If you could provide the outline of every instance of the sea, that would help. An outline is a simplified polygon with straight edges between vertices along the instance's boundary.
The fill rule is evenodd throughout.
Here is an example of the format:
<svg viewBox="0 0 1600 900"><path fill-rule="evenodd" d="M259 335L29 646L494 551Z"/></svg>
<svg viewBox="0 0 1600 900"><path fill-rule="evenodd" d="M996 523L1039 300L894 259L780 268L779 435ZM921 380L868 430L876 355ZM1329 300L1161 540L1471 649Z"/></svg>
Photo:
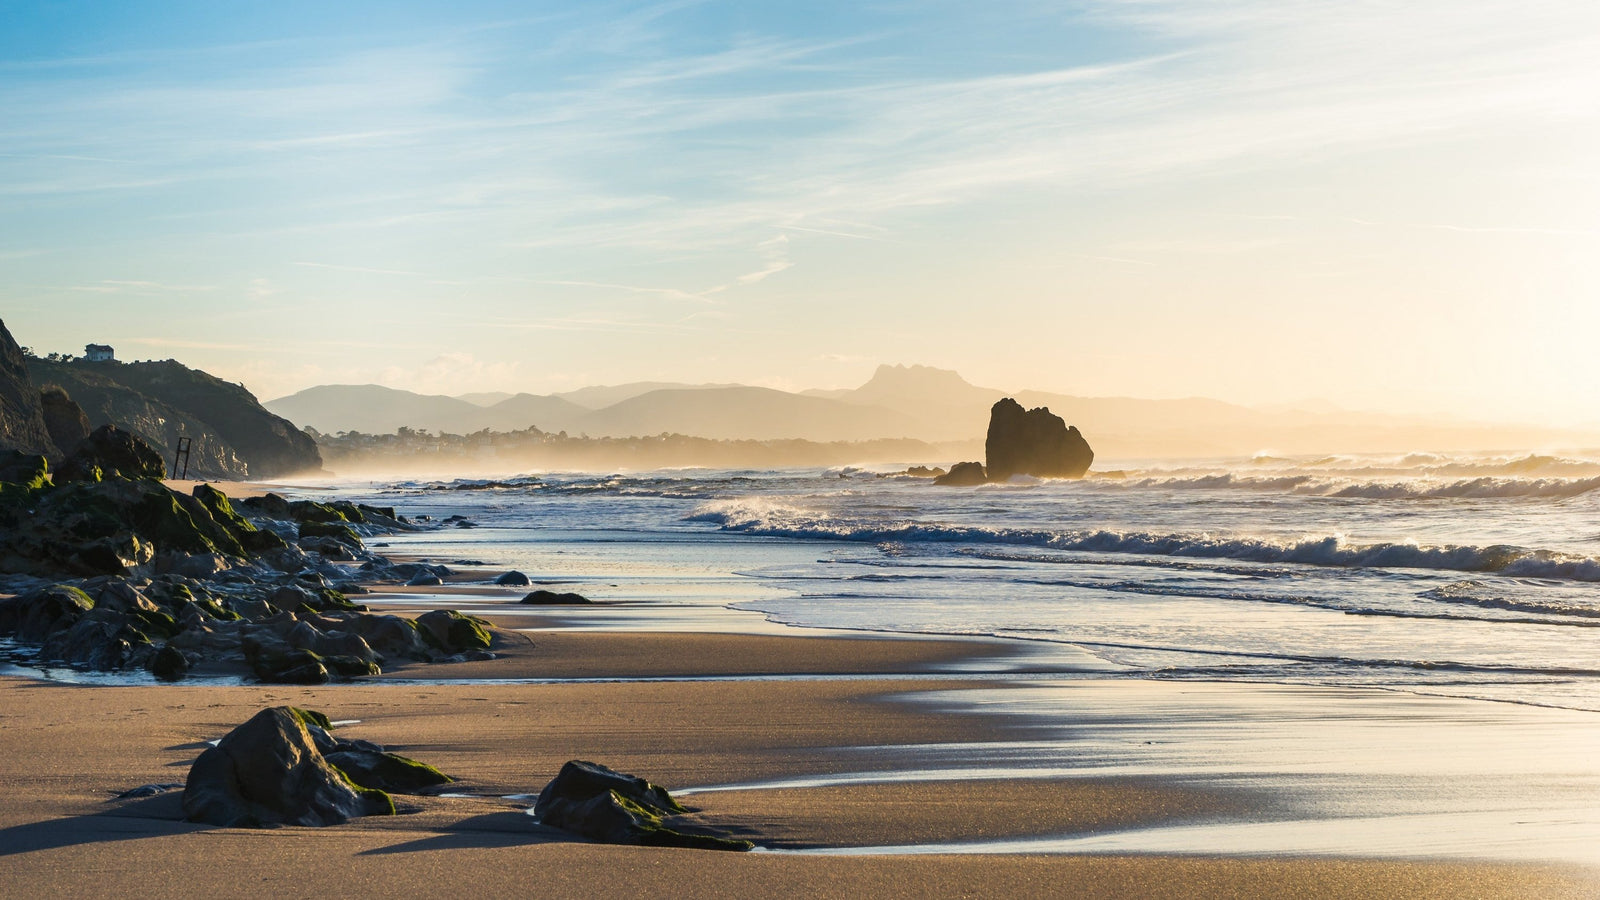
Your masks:
<svg viewBox="0 0 1600 900"><path fill-rule="evenodd" d="M687 792L871 783L1006 778L1154 779L1241 797L1237 814L1104 833L814 851L852 853L1185 853L1495 859L1600 864L1600 454L1413 455L1110 462L1079 481L1024 478L977 487L939 487L896 466L771 470L679 470L599 474L542 472L495 478L346 482L319 488L453 525L379 539L379 549L491 574L510 568L599 602L574 609L527 608L535 630L557 615L563 628L808 633L870 633L1000 639L1021 650L944 673L974 684L899 697L953 714L1009 715L1026 726L992 741L864 748L840 733L836 772L763 784L686 785ZM505 619L507 605L479 609Z"/></svg>
<svg viewBox="0 0 1600 900"><path fill-rule="evenodd" d="M598 475L542 473L500 478L349 484L342 490L415 514L466 517L476 528L447 528L397 540L410 553L492 563L567 583L600 601L625 601L626 616L712 629L743 627L751 613L782 626L1020 639L1069 646L1093 658L1094 677L1252 682L1367 688L1594 711L1600 704L1600 456L1411 454L1391 457L1250 458L1124 464L1075 481L1024 477L979 487L940 487L891 466L764 471L694 469Z"/></svg>
<svg viewBox="0 0 1600 900"><path fill-rule="evenodd" d="M1151 779L1240 797L1236 813L1113 832L811 852L880 853L1149 852L1551 860L1600 868L1600 452L1101 461L1084 480L1018 479L976 487L942 487L890 465L771 470L684 469L610 473L536 472L489 478L340 479L282 487L291 496L338 497L394 508L429 527L368 539L377 552L441 563L482 582L512 568L553 589L579 592L597 603L564 609L515 605L519 593L431 596L425 586L385 601L448 606L549 628L965 637L980 649L971 661L938 674L963 688L924 690L926 672L907 672L898 699L955 714L1005 715L1024 725L988 741L873 748L842 731L831 772L774 782L785 787L1006 778ZM762 784L673 785L689 795ZM983 657L984 640L1002 639L1009 652ZM95 675L57 671L49 677L95 682Z"/></svg>

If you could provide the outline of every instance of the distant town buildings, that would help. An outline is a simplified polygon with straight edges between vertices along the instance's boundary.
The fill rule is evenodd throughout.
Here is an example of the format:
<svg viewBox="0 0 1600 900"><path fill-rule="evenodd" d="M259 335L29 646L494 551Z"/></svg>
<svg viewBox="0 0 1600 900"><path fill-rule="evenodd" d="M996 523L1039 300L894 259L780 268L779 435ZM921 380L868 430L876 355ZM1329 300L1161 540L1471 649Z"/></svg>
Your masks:
<svg viewBox="0 0 1600 900"><path fill-rule="evenodd" d="M115 361L115 355L114 348L108 345L92 344L85 345L85 360L92 362Z"/></svg>

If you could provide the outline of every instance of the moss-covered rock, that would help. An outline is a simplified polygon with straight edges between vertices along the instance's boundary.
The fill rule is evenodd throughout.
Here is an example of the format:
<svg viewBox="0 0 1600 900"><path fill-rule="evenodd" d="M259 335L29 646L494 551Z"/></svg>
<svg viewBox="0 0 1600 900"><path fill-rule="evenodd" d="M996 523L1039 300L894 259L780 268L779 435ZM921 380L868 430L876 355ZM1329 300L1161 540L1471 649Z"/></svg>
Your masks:
<svg viewBox="0 0 1600 900"><path fill-rule="evenodd" d="M665 790L642 779L614 771L597 763L575 760L565 764L560 772L541 792L534 809L541 823L605 843L742 851L753 850L753 843L716 834L690 832L670 827L663 818L688 811Z"/></svg>
<svg viewBox="0 0 1600 900"><path fill-rule="evenodd" d="M450 783L455 780L434 767L400 755L344 743L340 749L326 755L327 760L357 785L393 793L414 793L422 789Z"/></svg>
<svg viewBox="0 0 1600 900"><path fill-rule="evenodd" d="M262 711L200 755L189 771L183 798L184 815L190 821L228 827L258 827L282 824L306 826L334 825L364 815L392 815L395 811L392 798L385 792L358 787L325 760L307 727L306 710L277 706Z"/></svg>
<svg viewBox="0 0 1600 900"><path fill-rule="evenodd" d="M359 511L351 504L329 504L306 500L289 502L288 507L292 519L303 524L308 523L359 523L361 519ZM347 514L354 511L354 518Z"/></svg>
<svg viewBox="0 0 1600 900"><path fill-rule="evenodd" d="M57 632L70 627L94 608L94 602L83 590L65 585L53 585L36 589L6 600L0 600L0 635L11 636L23 641L40 642Z"/></svg>
<svg viewBox="0 0 1600 900"><path fill-rule="evenodd" d="M192 489L192 496L204 506L214 520L237 533L253 532L257 530L255 526L235 511L228 497L221 491L209 484L199 484Z"/></svg>
<svg viewBox="0 0 1600 900"><path fill-rule="evenodd" d="M14 450L0 451L0 483L16 488L31 489L39 488L50 482L48 461L43 455L29 454Z"/></svg>
<svg viewBox="0 0 1600 900"><path fill-rule="evenodd" d="M56 481L99 481L109 477L162 479L166 473L164 462L155 449L138 436L108 423L101 426L80 442L62 463L56 475Z"/></svg>
<svg viewBox="0 0 1600 900"><path fill-rule="evenodd" d="M449 654L454 654L477 650L488 650L492 642L490 630L492 626L485 620L451 610L435 610L419 616L416 620L419 631L423 638L435 647Z"/></svg>
<svg viewBox="0 0 1600 900"><path fill-rule="evenodd" d="M349 545L358 547L362 545L359 535L346 524L330 522L306 521L299 526L299 537L304 538L317 538L324 537L333 539Z"/></svg>

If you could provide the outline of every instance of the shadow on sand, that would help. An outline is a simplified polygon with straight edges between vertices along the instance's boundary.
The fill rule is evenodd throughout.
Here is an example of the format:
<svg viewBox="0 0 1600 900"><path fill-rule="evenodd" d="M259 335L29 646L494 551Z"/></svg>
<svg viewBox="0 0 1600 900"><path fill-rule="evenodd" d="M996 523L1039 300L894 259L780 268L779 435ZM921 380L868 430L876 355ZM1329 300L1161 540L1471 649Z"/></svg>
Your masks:
<svg viewBox="0 0 1600 900"><path fill-rule="evenodd" d="M184 822L181 802L182 791L173 792L133 801L118 801L103 811L91 814L48 820L0 829L0 857L87 844L158 837L208 830L212 827Z"/></svg>
<svg viewBox="0 0 1600 900"><path fill-rule="evenodd" d="M537 844L584 842L571 833L539 824L523 811L509 811L481 814L449 825L446 832L395 845L370 849L357 854L362 856L442 850L513 847Z"/></svg>

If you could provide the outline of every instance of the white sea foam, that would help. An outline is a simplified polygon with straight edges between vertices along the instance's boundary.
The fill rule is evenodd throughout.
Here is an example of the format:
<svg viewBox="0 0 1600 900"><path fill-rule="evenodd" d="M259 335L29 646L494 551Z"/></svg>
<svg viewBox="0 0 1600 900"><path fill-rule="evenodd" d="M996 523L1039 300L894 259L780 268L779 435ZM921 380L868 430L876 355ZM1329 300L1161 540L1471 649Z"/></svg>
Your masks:
<svg viewBox="0 0 1600 900"><path fill-rule="evenodd" d="M1310 536L1290 541L1248 536L1221 536L1202 533L1157 533L1103 529L1057 530L952 525L915 521L860 522L760 497L704 502L687 519L715 524L726 530L764 536L861 542L922 542L1037 546L1054 550L1242 560L1261 563L1288 563L1341 568L1387 568L1452 570L1583 581L1600 581L1600 559L1508 545L1457 545L1427 546L1404 542L1352 543L1339 535Z"/></svg>

